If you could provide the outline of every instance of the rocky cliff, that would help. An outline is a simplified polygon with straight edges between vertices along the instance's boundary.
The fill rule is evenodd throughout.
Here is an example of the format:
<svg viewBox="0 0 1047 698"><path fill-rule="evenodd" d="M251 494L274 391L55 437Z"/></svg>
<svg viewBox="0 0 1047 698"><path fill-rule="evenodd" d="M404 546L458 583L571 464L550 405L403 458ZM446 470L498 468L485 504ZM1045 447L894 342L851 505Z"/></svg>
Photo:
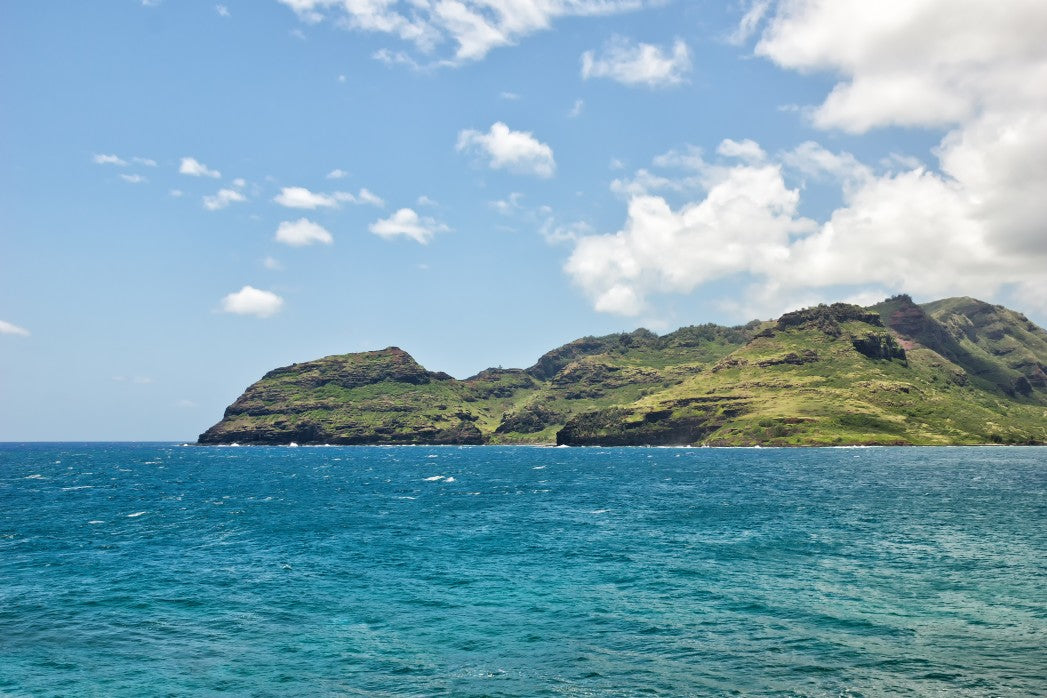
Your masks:
<svg viewBox="0 0 1047 698"><path fill-rule="evenodd" d="M868 309L841 303L798 310L771 321L730 328L702 324L659 336L646 330L580 339L548 352L528 369L489 369L463 381L425 369L400 348L328 357L272 370L227 408L224 418L200 436L200 443L464 444L519 443L586 445L769 445L1047 443L1047 333L1017 312L968 298L953 298L917 306L908 296L897 296Z"/></svg>

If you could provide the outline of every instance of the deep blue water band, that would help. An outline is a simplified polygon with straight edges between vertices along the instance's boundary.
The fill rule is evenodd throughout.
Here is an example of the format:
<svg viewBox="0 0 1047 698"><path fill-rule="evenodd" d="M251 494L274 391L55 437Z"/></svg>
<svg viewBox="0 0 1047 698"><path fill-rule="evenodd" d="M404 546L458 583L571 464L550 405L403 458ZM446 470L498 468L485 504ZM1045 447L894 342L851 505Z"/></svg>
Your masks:
<svg viewBox="0 0 1047 698"><path fill-rule="evenodd" d="M249 695L584 695L1023 696L1047 693L1047 448L697 449L385 448L203 448L156 444L0 445L0 695L171 695L227 693Z"/></svg>

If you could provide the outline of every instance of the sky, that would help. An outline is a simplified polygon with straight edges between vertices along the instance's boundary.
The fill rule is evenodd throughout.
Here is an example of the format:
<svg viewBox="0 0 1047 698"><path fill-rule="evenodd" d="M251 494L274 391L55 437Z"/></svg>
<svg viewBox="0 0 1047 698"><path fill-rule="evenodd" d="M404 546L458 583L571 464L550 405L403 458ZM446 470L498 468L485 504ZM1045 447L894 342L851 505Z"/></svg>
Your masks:
<svg viewBox="0 0 1047 698"><path fill-rule="evenodd" d="M527 367L546 351L580 336L646 328L659 332L706 322L735 325L821 302L871 303L901 292L921 302L962 294L1006 305L1047 326L1047 4L1040 0L727 0L103 0L92 3L12 0L0 10L0 440L194 440L250 384L272 368L334 354L400 346L428 368L464 378L488 366Z"/></svg>

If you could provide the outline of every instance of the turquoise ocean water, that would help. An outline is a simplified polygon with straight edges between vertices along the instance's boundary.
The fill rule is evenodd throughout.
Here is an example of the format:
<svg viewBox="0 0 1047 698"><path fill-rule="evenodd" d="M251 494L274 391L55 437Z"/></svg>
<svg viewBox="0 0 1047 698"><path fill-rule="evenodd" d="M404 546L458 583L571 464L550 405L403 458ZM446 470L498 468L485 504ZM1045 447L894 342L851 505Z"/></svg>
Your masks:
<svg viewBox="0 0 1047 698"><path fill-rule="evenodd" d="M0 696L294 695L619 696L1026 696L1047 694L1047 448L711 449L560 449L483 447L207 448L159 444L0 445Z"/></svg>

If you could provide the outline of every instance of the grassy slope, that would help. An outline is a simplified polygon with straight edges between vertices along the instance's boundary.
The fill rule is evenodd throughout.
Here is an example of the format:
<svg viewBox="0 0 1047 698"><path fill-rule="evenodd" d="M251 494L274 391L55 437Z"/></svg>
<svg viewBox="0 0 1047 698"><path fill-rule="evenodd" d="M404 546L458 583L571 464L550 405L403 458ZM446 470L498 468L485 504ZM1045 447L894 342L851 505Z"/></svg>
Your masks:
<svg viewBox="0 0 1047 698"><path fill-rule="evenodd" d="M661 337L646 331L581 339L549 352L528 370L490 369L461 382L426 371L404 353L395 349L331 357L270 372L230 407L224 420L206 433L209 441L396 443L470 442L509 443L554 443L602 443L657 444L706 443L728 445L1018 443L1047 440L1047 334L1017 313L969 299L950 299L921 307L900 296L866 311L850 306L835 306L785 315L778 323L753 323L743 328L692 326Z"/></svg>

